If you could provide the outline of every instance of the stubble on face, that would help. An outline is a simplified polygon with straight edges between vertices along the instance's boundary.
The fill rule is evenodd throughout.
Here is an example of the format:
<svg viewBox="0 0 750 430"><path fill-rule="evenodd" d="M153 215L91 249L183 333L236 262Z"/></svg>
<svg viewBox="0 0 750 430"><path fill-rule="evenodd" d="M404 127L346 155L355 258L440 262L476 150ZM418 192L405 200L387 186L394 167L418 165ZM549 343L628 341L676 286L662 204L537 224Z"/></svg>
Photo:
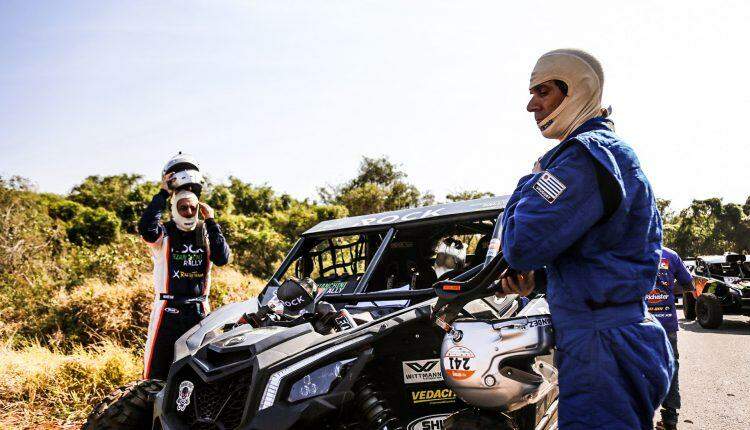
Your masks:
<svg viewBox="0 0 750 430"><path fill-rule="evenodd" d="M546 118L560 106L566 95L554 81L546 81L534 87L530 90L531 98L527 106L527 111L533 113L535 121L538 123Z"/></svg>

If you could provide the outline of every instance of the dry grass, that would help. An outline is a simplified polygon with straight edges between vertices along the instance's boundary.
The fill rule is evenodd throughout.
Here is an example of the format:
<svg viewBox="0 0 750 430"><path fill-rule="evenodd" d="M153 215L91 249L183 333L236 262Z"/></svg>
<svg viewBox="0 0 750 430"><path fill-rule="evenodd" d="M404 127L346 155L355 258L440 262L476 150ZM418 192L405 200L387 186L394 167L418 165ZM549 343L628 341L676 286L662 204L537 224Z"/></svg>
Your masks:
<svg viewBox="0 0 750 430"><path fill-rule="evenodd" d="M141 354L153 298L151 274L143 274L127 285L112 285L93 278L69 291L61 290L50 305L53 317L49 322L54 326L45 328L46 336L33 343L14 347L19 341L9 339L5 347L0 347L0 428L47 429L76 428L90 411L92 406L116 387L139 378L142 370ZM256 296L265 283L259 279L242 273L230 266L213 269L211 300L212 308ZM85 348L81 344L96 345Z"/></svg>
<svg viewBox="0 0 750 430"><path fill-rule="evenodd" d="M87 348L78 347L68 354L35 344L16 349L4 348L0 350L0 423L3 428L53 428L73 425L85 417L93 405L105 396L114 388L139 378L142 368L140 359L130 350L111 343L103 343L99 346Z"/></svg>
<svg viewBox="0 0 750 430"><path fill-rule="evenodd" d="M265 285L266 281L251 275L244 274L233 267L221 267L213 269L211 282L212 284L210 299L212 309L215 309L226 304L246 300L251 297L256 297Z"/></svg>
<svg viewBox="0 0 750 430"><path fill-rule="evenodd" d="M153 299L151 275L144 274L135 281L116 285L103 283L97 279L91 279L70 291L61 290L52 302L54 318L51 322L55 325L44 330L50 336L43 340L52 345L63 346L79 344L95 344L104 341L110 341L133 348L141 348L145 339L151 305Z"/></svg>

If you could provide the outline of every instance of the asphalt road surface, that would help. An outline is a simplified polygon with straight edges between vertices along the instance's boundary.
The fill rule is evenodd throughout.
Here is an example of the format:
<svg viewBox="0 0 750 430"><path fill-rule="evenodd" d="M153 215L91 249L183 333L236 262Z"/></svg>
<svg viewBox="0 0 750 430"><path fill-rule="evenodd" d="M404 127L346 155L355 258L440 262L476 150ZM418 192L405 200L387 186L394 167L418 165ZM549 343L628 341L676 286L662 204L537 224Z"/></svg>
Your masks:
<svg viewBox="0 0 750 430"><path fill-rule="evenodd" d="M724 316L724 323L719 329L713 330L704 329L696 323L683 320L682 310L678 310L680 330L678 334L678 347L680 355L680 380L682 404L678 429L689 430L750 430L750 317L738 316Z"/></svg>

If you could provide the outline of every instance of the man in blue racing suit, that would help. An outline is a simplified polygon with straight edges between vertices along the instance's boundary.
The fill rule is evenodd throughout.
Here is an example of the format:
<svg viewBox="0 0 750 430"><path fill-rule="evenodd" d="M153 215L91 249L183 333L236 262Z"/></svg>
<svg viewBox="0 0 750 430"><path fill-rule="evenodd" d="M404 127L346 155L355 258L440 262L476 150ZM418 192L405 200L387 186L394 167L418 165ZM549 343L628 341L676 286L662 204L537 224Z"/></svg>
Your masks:
<svg viewBox="0 0 750 430"><path fill-rule="evenodd" d="M679 370L679 356L677 340L677 332L679 328L675 303L675 295L692 290L692 276L677 253L669 248L663 247L656 285L646 296L646 301L649 312L661 323L666 332L673 351L675 362L675 370L668 393L662 404L661 414L662 420L657 423L657 430L676 430L678 422L678 413L681 403L678 374Z"/></svg>
<svg viewBox="0 0 750 430"><path fill-rule="evenodd" d="M531 99L526 110L533 113L543 136L561 142L537 161L532 173L521 178L506 207L503 217L502 249L510 266L521 273L515 278L503 278L502 285L504 293L528 294L534 287L534 270L546 268L548 298L556 339L555 359L559 370L559 428L563 430L578 429L652 429L655 410L667 394L673 370L672 353L664 329L646 310L643 298L653 288L660 260L662 226L651 187L632 148L617 136L601 104L603 73L600 63L588 53L577 50L556 50L542 55L532 72L530 85Z"/></svg>

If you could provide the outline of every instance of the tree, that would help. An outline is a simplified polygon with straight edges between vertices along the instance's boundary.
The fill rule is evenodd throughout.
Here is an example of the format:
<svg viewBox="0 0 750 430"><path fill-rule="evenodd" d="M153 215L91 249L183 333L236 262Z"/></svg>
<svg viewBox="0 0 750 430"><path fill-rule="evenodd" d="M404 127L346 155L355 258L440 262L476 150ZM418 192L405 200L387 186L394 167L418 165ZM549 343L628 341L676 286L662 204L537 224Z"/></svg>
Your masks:
<svg viewBox="0 0 750 430"><path fill-rule="evenodd" d="M233 254L233 261L245 271L257 276L265 278L272 274L277 262L282 258L290 245L283 235L272 229L270 223L264 216L227 215L220 217L217 221L221 226Z"/></svg>
<svg viewBox="0 0 750 430"><path fill-rule="evenodd" d="M116 214L120 218L122 226L126 232L137 233L137 224L141 214L153 195L158 192L159 184L155 182L144 182L141 175L133 174L119 174L121 175L103 176L96 175L87 177L82 183L74 187L68 197L71 200L90 208L103 208Z"/></svg>
<svg viewBox="0 0 750 430"><path fill-rule="evenodd" d="M404 181L407 175L385 157L379 158L372 158L364 157L360 164L357 176L351 180L340 185L323 187L319 188L319 194L323 202L327 204L345 206L351 216L426 205L434 203L434 196L428 193L422 193L413 185Z"/></svg>
<svg viewBox="0 0 750 430"><path fill-rule="evenodd" d="M746 213L743 206L730 203L725 205L719 197L702 200L694 200L689 207L681 211L678 215L668 218L669 222L665 224L665 230L664 243L682 255L721 254L728 252L750 252L750 217ZM666 205L663 210L667 210Z"/></svg>
<svg viewBox="0 0 750 430"><path fill-rule="evenodd" d="M86 208L79 213L71 220L71 224L67 231L69 240L73 243L79 245L92 245L97 246L112 243L118 238L121 223L115 214L100 207L95 209Z"/></svg>
<svg viewBox="0 0 750 430"><path fill-rule="evenodd" d="M258 186L243 182L239 179L235 177L230 177L229 191L234 197L234 207L239 214L248 215L270 213L277 209L282 208L283 204L282 200L276 197L272 188L266 185Z"/></svg>
<svg viewBox="0 0 750 430"><path fill-rule="evenodd" d="M234 210L234 196L229 188L224 185L220 185L213 187L210 193L206 199L206 203L219 213L225 215L231 215Z"/></svg>
<svg viewBox="0 0 750 430"><path fill-rule="evenodd" d="M448 201L455 202L476 199L487 197L493 197L496 195L491 192L483 192L475 190L466 190L447 194L446 198Z"/></svg>

